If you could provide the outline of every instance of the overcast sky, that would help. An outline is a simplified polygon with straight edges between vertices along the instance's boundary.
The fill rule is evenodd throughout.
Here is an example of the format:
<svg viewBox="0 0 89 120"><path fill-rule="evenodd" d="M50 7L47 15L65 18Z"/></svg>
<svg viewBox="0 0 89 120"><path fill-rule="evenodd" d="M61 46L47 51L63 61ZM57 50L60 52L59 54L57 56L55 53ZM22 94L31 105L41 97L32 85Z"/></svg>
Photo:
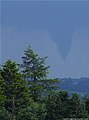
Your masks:
<svg viewBox="0 0 89 120"><path fill-rule="evenodd" d="M48 56L48 60L46 61L47 65L51 65L49 76L52 77L72 77L76 78L85 77L89 77L89 2L67 2L69 1L63 2L57 2L59 1L53 2L52 1L46 2L35 1L33 2L29 1L23 2L19 1L19 2L10 1L6 2L5 1L1 3L1 51L0 49L1 55L1 63L3 63L8 57L20 64L21 60L21 56L23 56L25 50L30 43L35 53L39 54L40 57Z"/></svg>

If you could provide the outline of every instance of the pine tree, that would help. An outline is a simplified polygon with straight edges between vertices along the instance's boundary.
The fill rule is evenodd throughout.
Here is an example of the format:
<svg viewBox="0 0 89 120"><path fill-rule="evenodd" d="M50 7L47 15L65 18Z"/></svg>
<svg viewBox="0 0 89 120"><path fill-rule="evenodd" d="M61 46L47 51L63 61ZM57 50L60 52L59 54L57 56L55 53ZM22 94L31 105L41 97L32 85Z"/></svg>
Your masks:
<svg viewBox="0 0 89 120"><path fill-rule="evenodd" d="M32 104L26 108L21 110L18 115L16 120L45 120L45 117L47 113L46 112L46 108L45 104L34 103Z"/></svg>
<svg viewBox="0 0 89 120"><path fill-rule="evenodd" d="M13 120L11 118L11 114L5 109L4 108L0 108L0 120Z"/></svg>
<svg viewBox="0 0 89 120"><path fill-rule="evenodd" d="M80 112L81 108L81 106L80 97L76 94L78 93L73 93L72 97L70 101L70 108L72 117L76 118Z"/></svg>
<svg viewBox="0 0 89 120"><path fill-rule="evenodd" d="M17 66L16 62L13 62L13 61L9 59L4 63L3 68L1 74L4 80L5 84L5 95L7 99L6 100L5 106L7 110L8 110L13 113L13 110L15 114L16 113L21 109L27 107L30 101L29 92L29 88L26 81L24 80L23 79L23 75L19 73L19 68ZM14 104L12 103L14 102ZM14 98L14 101L13 100Z"/></svg>
<svg viewBox="0 0 89 120"><path fill-rule="evenodd" d="M30 91L30 93L34 101L36 101L41 97L45 90L46 91L47 91L46 87L49 88L51 88L51 90L55 88L56 90L56 87L53 88L53 87L49 85L52 85L57 82L59 81L57 79L53 80L51 79L47 79L48 70L49 66L45 66L45 59L46 61L47 57L42 58L37 55L39 54L35 54L31 48L30 45L25 52L24 50L24 56L22 58L23 62L24 63L19 66L23 69L22 71L24 74L25 81L26 79L29 83L31 93Z"/></svg>
<svg viewBox="0 0 89 120"><path fill-rule="evenodd" d="M89 100L88 95L86 95L82 98L82 102L84 111L87 111L89 115Z"/></svg>
<svg viewBox="0 0 89 120"><path fill-rule="evenodd" d="M0 67L0 108L3 107L4 107L6 99L6 96L4 94L4 89L5 85L3 77L1 75L1 71L2 71Z"/></svg>
<svg viewBox="0 0 89 120"><path fill-rule="evenodd" d="M54 93L50 95L48 95L46 103L47 111L47 113L46 120L63 120L63 118L69 118L69 114L70 114L68 107L69 103L69 96L67 92L65 91L60 91L62 92L58 92L54 94Z"/></svg>

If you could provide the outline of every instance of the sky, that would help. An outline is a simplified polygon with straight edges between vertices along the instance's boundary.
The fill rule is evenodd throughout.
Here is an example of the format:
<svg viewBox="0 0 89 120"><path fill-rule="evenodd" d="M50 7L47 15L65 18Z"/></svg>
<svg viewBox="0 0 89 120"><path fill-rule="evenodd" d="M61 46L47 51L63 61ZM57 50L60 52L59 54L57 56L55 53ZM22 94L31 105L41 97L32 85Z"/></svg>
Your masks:
<svg viewBox="0 0 89 120"><path fill-rule="evenodd" d="M24 50L28 47L29 43L36 54L37 53L40 57L42 57L48 56L48 58L46 61L46 65L50 65L49 73L49 77L71 77L76 78L85 77L89 77L89 1L84 2L84 1L75 2L71 1L41 1L9 1L2 1L1 4L1 20L0 24L1 28L1 36L0 41L1 47L0 51L1 55L0 60L1 64L5 62L8 58L10 58L18 63L21 63L21 58L24 54Z"/></svg>

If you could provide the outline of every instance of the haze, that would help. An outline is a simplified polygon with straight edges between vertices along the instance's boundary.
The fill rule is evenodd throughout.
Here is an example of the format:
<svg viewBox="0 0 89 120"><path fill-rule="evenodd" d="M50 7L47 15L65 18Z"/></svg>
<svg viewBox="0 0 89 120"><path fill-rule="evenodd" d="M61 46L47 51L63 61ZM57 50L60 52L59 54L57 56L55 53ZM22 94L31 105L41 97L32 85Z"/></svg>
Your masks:
<svg viewBox="0 0 89 120"><path fill-rule="evenodd" d="M50 65L51 67L49 71L49 77L72 77L76 78L85 77L89 77L89 2L67 2L69 1L63 2L59 1L53 2L51 1L47 2L33 1L35 2L27 1L19 2L11 1L6 2L4 1L2 2L1 3L1 53L1 63L3 63L8 57L14 60L18 63L21 62L21 58L23 55L25 50L30 43L31 45L33 50L41 56L41 57L48 56L47 65Z"/></svg>

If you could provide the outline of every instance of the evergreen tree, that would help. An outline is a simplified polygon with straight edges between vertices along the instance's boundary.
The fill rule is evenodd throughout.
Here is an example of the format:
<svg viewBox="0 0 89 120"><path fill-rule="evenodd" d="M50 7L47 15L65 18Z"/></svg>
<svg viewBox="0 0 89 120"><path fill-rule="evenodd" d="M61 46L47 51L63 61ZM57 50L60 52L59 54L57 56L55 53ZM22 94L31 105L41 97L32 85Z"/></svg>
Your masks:
<svg viewBox="0 0 89 120"><path fill-rule="evenodd" d="M23 75L19 73L19 68L18 68L16 63L9 59L4 63L3 68L1 74L4 80L5 84L5 91L4 93L6 97L6 100L5 105L6 109L10 111L11 112L13 113L11 114L15 114L16 111L16 114L19 110L28 106L30 101L29 94L29 88L26 81L24 80L23 79Z"/></svg>
<svg viewBox="0 0 89 120"><path fill-rule="evenodd" d="M60 98L61 102L60 104L59 102L60 106L60 114L61 118L69 118L70 116L70 114L69 103L70 105L69 101L70 103L69 95L67 91L60 91L58 94L58 98Z"/></svg>
<svg viewBox="0 0 89 120"><path fill-rule="evenodd" d="M32 104L26 108L20 111L18 115L16 120L45 120L46 113L46 109L45 104L34 103Z"/></svg>
<svg viewBox="0 0 89 120"><path fill-rule="evenodd" d="M4 107L6 99L6 96L4 94L4 89L5 85L3 77L1 75L1 71L2 71L0 67L0 108L3 107Z"/></svg>
<svg viewBox="0 0 89 120"><path fill-rule="evenodd" d="M81 106L80 97L76 94L78 93L73 93L72 97L70 101L70 106L69 104L70 108L68 108L72 111L71 112L72 117L76 118L79 114L81 110Z"/></svg>
<svg viewBox="0 0 89 120"><path fill-rule="evenodd" d="M0 108L0 120L13 120L11 118L11 114L5 109L4 108Z"/></svg>
<svg viewBox="0 0 89 120"><path fill-rule="evenodd" d="M47 78L42 80L42 84L44 85L44 90L43 94L46 96L53 93L57 92L57 91L59 87L59 86L56 84L60 82L58 78L53 79L49 78L48 80Z"/></svg>
<svg viewBox="0 0 89 120"><path fill-rule="evenodd" d="M39 99L45 91L47 91L48 88L51 88L51 90L57 87L53 87L50 85L54 85L53 84L58 82L58 81L56 78L55 80L51 79L47 79L48 70L49 66L45 66L45 59L46 61L47 57L42 58L38 56L38 55L34 53L30 46L29 46L25 52L24 51L24 56L22 58L23 62L24 63L19 66L23 69L22 71L24 74L25 81L26 79L29 83L30 89L30 93L34 101L40 100Z"/></svg>
<svg viewBox="0 0 89 120"><path fill-rule="evenodd" d="M82 99L82 103L84 107L84 111L87 111L89 115L89 99L87 95L85 95Z"/></svg>
<svg viewBox="0 0 89 120"><path fill-rule="evenodd" d="M67 92L65 91L61 91L61 92L50 94L52 95L48 95L46 105L47 109L47 113L46 120L62 120L64 118L69 118L69 114L70 114L68 107L69 103L69 97Z"/></svg>

